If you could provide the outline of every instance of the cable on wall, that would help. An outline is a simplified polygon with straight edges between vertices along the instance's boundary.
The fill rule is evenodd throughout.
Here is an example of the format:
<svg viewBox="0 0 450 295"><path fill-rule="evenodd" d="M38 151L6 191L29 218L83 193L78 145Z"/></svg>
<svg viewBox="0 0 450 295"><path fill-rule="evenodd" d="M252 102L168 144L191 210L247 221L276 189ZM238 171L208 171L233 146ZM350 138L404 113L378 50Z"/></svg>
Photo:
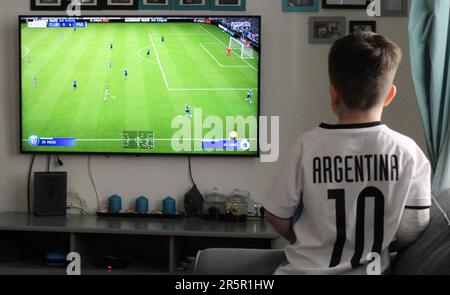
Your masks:
<svg viewBox="0 0 450 295"><path fill-rule="evenodd" d="M31 182L31 177L34 164L36 156L36 154L33 154L29 165L27 183L27 211L28 215L31 215L31 208L30 204L31 200L31 186L30 188Z"/></svg>
<svg viewBox="0 0 450 295"><path fill-rule="evenodd" d="M50 172L51 156L51 155L50 153L47 157L47 172Z"/></svg>
<svg viewBox="0 0 450 295"><path fill-rule="evenodd" d="M192 170L191 157L192 156L188 156L188 164L189 178L192 184L192 185L196 186L196 184L193 178Z"/></svg>
<svg viewBox="0 0 450 295"><path fill-rule="evenodd" d="M88 155L88 172L90 180L94 189L97 201L97 209L100 210L101 208L99 197L97 189L94 178L92 173L91 166L91 157L92 156Z"/></svg>

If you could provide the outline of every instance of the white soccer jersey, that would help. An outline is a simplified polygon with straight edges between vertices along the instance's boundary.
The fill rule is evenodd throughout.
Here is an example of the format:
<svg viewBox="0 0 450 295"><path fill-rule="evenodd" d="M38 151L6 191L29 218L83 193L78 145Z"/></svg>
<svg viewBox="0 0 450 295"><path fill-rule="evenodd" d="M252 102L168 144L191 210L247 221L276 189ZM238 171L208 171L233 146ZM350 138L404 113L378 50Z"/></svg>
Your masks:
<svg viewBox="0 0 450 295"><path fill-rule="evenodd" d="M389 266L389 256L388 247L394 239L405 208L426 208L431 206L431 170L429 161L414 141L392 130L380 123L351 125L330 125L324 124L302 136L295 145L264 206L271 213L281 219L293 219L293 229L298 240L284 249L289 262L277 270L275 274L366 274L368 254L376 252L382 256L382 272Z"/></svg>

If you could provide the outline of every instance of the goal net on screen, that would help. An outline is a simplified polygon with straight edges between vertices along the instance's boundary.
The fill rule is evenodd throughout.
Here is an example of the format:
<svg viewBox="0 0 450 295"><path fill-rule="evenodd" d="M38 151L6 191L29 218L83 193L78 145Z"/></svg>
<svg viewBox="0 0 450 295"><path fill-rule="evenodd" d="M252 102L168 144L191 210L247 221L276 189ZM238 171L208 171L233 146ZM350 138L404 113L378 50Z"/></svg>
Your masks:
<svg viewBox="0 0 450 295"><path fill-rule="evenodd" d="M251 45L244 44L244 43L230 36L229 47L230 48L239 55L241 59L253 59L254 57L254 51Z"/></svg>

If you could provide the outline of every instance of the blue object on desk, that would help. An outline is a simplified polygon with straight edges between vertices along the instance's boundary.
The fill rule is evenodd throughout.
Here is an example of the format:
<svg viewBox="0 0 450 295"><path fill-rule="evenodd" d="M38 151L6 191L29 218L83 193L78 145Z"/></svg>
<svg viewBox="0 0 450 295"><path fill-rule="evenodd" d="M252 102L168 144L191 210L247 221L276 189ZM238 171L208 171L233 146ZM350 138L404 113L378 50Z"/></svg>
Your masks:
<svg viewBox="0 0 450 295"><path fill-rule="evenodd" d="M141 214L146 214L149 210L149 202L148 198L144 197L145 196L140 196L140 197L136 199L135 210L136 213Z"/></svg>
<svg viewBox="0 0 450 295"><path fill-rule="evenodd" d="M171 197L168 197L163 200L163 214L168 215L175 215L176 213L176 201L175 199Z"/></svg>
<svg viewBox="0 0 450 295"><path fill-rule="evenodd" d="M68 263L67 259L66 261L67 253L66 251L59 250L57 251L53 251L46 254L46 262L47 266L55 267L66 266Z"/></svg>
<svg viewBox="0 0 450 295"><path fill-rule="evenodd" d="M109 198L109 204L108 208L109 213L118 213L121 211L122 207L122 199L121 197L117 195L114 195Z"/></svg>

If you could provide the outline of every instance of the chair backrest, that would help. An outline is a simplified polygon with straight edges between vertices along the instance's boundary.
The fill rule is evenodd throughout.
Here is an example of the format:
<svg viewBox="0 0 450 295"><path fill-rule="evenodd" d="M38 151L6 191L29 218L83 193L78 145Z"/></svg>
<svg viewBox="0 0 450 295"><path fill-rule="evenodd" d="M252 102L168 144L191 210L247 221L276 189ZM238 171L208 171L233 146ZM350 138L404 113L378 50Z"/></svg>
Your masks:
<svg viewBox="0 0 450 295"><path fill-rule="evenodd" d="M284 250L272 250L250 249L227 249L218 248L199 251L197 255L194 270L194 274L199 275L272 275L281 264L286 261Z"/></svg>

